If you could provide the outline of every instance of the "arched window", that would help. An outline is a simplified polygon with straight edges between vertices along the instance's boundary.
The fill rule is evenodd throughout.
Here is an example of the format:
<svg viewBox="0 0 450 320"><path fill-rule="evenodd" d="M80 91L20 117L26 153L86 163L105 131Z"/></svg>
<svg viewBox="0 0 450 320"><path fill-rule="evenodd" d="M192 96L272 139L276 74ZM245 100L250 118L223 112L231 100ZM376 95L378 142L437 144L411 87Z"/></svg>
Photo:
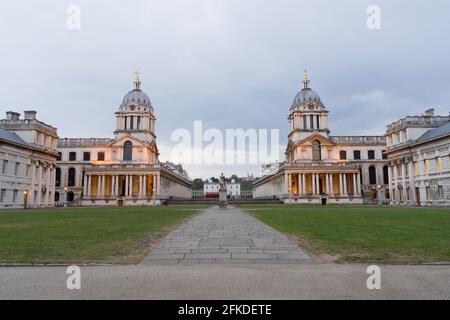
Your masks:
<svg viewBox="0 0 450 320"><path fill-rule="evenodd" d="M383 181L385 185L388 185L389 183L389 179L388 166L384 166L383 169Z"/></svg>
<svg viewBox="0 0 450 320"><path fill-rule="evenodd" d="M133 146L131 140L130 142L129 140L125 142L123 146L123 160L126 161L132 161L132 150Z"/></svg>
<svg viewBox="0 0 450 320"><path fill-rule="evenodd" d="M321 146L320 141L316 140L315 139L312 143L312 160L315 161L320 161L321 159Z"/></svg>
<svg viewBox="0 0 450 320"><path fill-rule="evenodd" d="M68 186L75 186L75 180L76 172L75 168L70 168L68 171Z"/></svg>
<svg viewBox="0 0 450 320"><path fill-rule="evenodd" d="M377 183L376 174L376 168L374 166L370 166L369 169L369 184L374 185Z"/></svg>
<svg viewBox="0 0 450 320"><path fill-rule="evenodd" d="M55 181L55 186L59 187L61 184L61 170L58 166L56 169L56 171L55 176L56 174Z"/></svg>
<svg viewBox="0 0 450 320"><path fill-rule="evenodd" d="M340 156L340 160L346 160L347 158L347 152L345 150L341 150L339 153Z"/></svg>

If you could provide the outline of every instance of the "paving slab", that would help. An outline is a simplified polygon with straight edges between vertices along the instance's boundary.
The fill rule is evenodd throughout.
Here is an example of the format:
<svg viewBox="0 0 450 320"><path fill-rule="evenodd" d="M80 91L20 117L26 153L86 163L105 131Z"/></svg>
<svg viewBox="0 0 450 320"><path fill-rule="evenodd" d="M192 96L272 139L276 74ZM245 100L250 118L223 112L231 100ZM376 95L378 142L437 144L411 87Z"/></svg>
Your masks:
<svg viewBox="0 0 450 320"><path fill-rule="evenodd" d="M284 235L239 209L231 207L225 209L214 207L204 211L166 236L148 256L143 260L142 264L222 264L264 264L290 263L297 264L315 264L313 260L295 244L288 239Z"/></svg>

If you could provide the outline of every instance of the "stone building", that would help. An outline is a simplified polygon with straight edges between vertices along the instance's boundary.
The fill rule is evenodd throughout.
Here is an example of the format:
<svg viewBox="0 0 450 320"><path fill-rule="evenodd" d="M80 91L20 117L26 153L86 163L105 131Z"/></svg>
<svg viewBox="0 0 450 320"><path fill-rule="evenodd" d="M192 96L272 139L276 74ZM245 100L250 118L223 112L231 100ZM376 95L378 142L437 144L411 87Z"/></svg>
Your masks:
<svg viewBox="0 0 450 320"><path fill-rule="evenodd" d="M305 72L302 89L295 97L289 112L288 122L290 130L286 152L286 161L269 168L261 178L253 183L253 198L280 198L286 203L320 203L325 197L329 203L353 204L374 203L385 201L389 196L387 187L388 183L388 170L383 150L386 146L385 136L331 136L328 124L328 111L317 93L310 88L310 81L308 76Z"/></svg>
<svg viewBox="0 0 450 320"><path fill-rule="evenodd" d="M35 208L52 207L54 203L55 185L55 173L57 153L57 129L36 119L36 111L25 111L23 120L19 113L8 111L5 119L0 119L0 209L11 208Z"/></svg>
<svg viewBox="0 0 450 320"><path fill-rule="evenodd" d="M155 131L156 118L154 113L154 109L147 94L141 90L141 82L136 72L134 80L134 88L125 95L119 109L116 113L116 129L114 133L114 138L66 138L58 140L58 149L60 153L57 164L56 179L57 193L54 201L72 203L87 206L98 206L111 205L118 206L159 204L163 199L172 198L191 198L191 183L186 173L181 166L168 163L160 163Z"/></svg>
<svg viewBox="0 0 450 320"><path fill-rule="evenodd" d="M423 205L450 205L450 116L434 116L434 110L430 109L420 116L408 116L388 125L386 133L387 141L386 154L388 158L389 172L389 186L392 204Z"/></svg>

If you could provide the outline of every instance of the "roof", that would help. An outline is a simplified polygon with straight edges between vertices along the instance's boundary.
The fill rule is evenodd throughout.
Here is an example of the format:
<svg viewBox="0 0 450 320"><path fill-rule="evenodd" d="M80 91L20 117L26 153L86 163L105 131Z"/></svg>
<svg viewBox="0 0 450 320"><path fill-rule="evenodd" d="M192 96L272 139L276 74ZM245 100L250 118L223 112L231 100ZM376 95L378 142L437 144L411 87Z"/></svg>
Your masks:
<svg viewBox="0 0 450 320"><path fill-rule="evenodd" d="M435 139L448 135L450 135L450 122L446 124L434 129L431 129L427 131L419 138L414 142L418 143Z"/></svg>
<svg viewBox="0 0 450 320"><path fill-rule="evenodd" d="M27 143L21 138L16 134L13 132L8 131L3 129L0 129L0 140L2 140L7 141L12 143L21 145L29 147L28 143Z"/></svg>

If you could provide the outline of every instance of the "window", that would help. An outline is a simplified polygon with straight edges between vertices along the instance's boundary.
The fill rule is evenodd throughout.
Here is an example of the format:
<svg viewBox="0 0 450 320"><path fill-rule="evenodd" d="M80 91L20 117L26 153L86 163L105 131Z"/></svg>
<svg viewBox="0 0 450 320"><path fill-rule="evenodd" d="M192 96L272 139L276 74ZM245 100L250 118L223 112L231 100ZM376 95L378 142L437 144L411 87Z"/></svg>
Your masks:
<svg viewBox="0 0 450 320"><path fill-rule="evenodd" d="M16 175L16 177L19 173L20 163L18 162L15 163L14 175Z"/></svg>
<svg viewBox="0 0 450 320"><path fill-rule="evenodd" d="M388 166L384 166L383 169L383 181L385 185L388 185L389 183L389 177Z"/></svg>
<svg viewBox="0 0 450 320"><path fill-rule="evenodd" d="M83 161L90 161L91 157L91 156L90 152L84 152L83 155Z"/></svg>
<svg viewBox="0 0 450 320"><path fill-rule="evenodd" d="M123 161L132 161L132 151L133 147L132 142L128 140L128 141L125 142L123 146Z"/></svg>
<svg viewBox="0 0 450 320"><path fill-rule="evenodd" d="M72 192L68 192L66 196L66 201L71 202L74 200L74 193Z"/></svg>
<svg viewBox="0 0 450 320"><path fill-rule="evenodd" d="M2 169L2 174L6 174L8 162L8 160L3 160Z"/></svg>
<svg viewBox="0 0 450 320"><path fill-rule="evenodd" d="M303 120L303 129L306 129L307 127L307 120L306 116L302 116Z"/></svg>
<svg viewBox="0 0 450 320"><path fill-rule="evenodd" d="M130 116L130 130L133 130L134 128L134 116Z"/></svg>
<svg viewBox="0 0 450 320"><path fill-rule="evenodd" d="M59 192L55 192L54 199L55 202L58 202L60 198Z"/></svg>
<svg viewBox="0 0 450 320"><path fill-rule="evenodd" d="M424 166L425 174L428 174L429 172L429 160L427 159L425 160L424 161Z"/></svg>
<svg viewBox="0 0 450 320"><path fill-rule="evenodd" d="M72 186L71 187L75 186L75 182L76 172L75 168L70 168L68 171L68 186Z"/></svg>
<svg viewBox="0 0 450 320"><path fill-rule="evenodd" d="M127 130L127 122L128 118L126 115L125 117L124 121L125 119L124 124L124 130Z"/></svg>
<svg viewBox="0 0 450 320"><path fill-rule="evenodd" d="M76 161L76 152L69 152L69 161Z"/></svg>
<svg viewBox="0 0 450 320"><path fill-rule="evenodd" d="M376 174L376 168L374 166L370 166L369 169L369 184L374 185L377 183Z"/></svg>
<svg viewBox="0 0 450 320"><path fill-rule="evenodd" d="M61 161L62 159L62 153L60 152L58 152L57 159L57 161Z"/></svg>
<svg viewBox="0 0 450 320"><path fill-rule="evenodd" d="M6 189L1 189L0 194L0 202L3 202L5 197L6 191Z"/></svg>
<svg viewBox="0 0 450 320"><path fill-rule="evenodd" d="M354 150L353 152L353 156L354 160L360 160L361 158L361 151L359 150Z"/></svg>
<svg viewBox="0 0 450 320"><path fill-rule="evenodd" d="M342 149L339 153L340 160L346 160L347 158L347 152L343 150Z"/></svg>
<svg viewBox="0 0 450 320"><path fill-rule="evenodd" d="M310 115L310 129L313 129L314 127L314 119L313 115Z"/></svg>
<svg viewBox="0 0 450 320"><path fill-rule="evenodd" d="M382 159L385 160L387 159L387 154L386 156L385 152L382 152Z"/></svg>
<svg viewBox="0 0 450 320"><path fill-rule="evenodd" d="M12 202L15 203L17 200L18 190L16 189L17 190L13 190L13 198Z"/></svg>
<svg viewBox="0 0 450 320"><path fill-rule="evenodd" d="M320 127L320 118L318 114L316 118L317 125L317 129L321 128Z"/></svg>
<svg viewBox="0 0 450 320"><path fill-rule="evenodd" d="M368 159L370 160L374 160L375 158L375 151L373 150L369 150L368 153Z"/></svg>
<svg viewBox="0 0 450 320"><path fill-rule="evenodd" d="M414 164L414 172L415 176L418 176L419 174L419 165L417 161L415 161Z"/></svg>
<svg viewBox="0 0 450 320"><path fill-rule="evenodd" d="M320 161L321 159L321 146L320 141L316 140L315 139L312 143L312 155L313 161Z"/></svg>
<svg viewBox="0 0 450 320"><path fill-rule="evenodd" d="M103 152L98 152L97 156L97 160L100 161L105 161L105 153Z"/></svg>
<svg viewBox="0 0 450 320"><path fill-rule="evenodd" d="M56 169L55 178L55 186L59 187L61 184L61 170L58 166Z"/></svg>
<svg viewBox="0 0 450 320"><path fill-rule="evenodd" d="M442 159L441 157L437 157L436 160L437 172L440 172L438 173L442 172Z"/></svg>
<svg viewBox="0 0 450 320"><path fill-rule="evenodd" d="M137 116L137 125L136 129L139 130L140 130L141 117L139 116Z"/></svg>

